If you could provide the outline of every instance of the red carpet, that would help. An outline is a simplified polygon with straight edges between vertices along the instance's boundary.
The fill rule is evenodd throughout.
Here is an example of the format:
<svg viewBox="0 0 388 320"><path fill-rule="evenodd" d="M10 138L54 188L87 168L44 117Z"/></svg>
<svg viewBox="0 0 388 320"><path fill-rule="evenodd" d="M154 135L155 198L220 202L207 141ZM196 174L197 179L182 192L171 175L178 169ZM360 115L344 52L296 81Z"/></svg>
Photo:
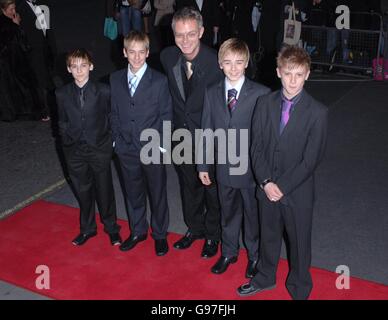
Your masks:
<svg viewBox="0 0 388 320"><path fill-rule="evenodd" d="M154 253L154 242L150 237L130 252L122 252L117 248L110 245L108 237L103 231L100 223L97 237L92 238L84 247L75 247L70 243L78 231L78 209L42 201L38 201L14 215L0 222L0 279L55 299L134 299L149 300L180 299L184 300L221 299L231 300L240 298L235 291L238 286L245 282L244 273L246 262L245 251L241 251L239 261L230 267L224 275L214 275L209 271L216 259L205 260L200 258L202 242L197 241L191 249L184 251L179 251L170 247L180 236L176 234L169 234L170 251L165 257L157 257ZM335 283L338 274L319 269L312 268L314 286L310 299L388 299L388 287L383 285L351 277L349 290L336 290ZM284 284L288 269L287 262L282 259L278 271L277 289L267 291L249 298L250 300L261 299L290 299ZM35 281L38 276L35 272L37 265L47 265L50 271L50 290L40 290L35 287ZM122 236L126 238L129 232L126 221L119 221L123 227Z"/></svg>

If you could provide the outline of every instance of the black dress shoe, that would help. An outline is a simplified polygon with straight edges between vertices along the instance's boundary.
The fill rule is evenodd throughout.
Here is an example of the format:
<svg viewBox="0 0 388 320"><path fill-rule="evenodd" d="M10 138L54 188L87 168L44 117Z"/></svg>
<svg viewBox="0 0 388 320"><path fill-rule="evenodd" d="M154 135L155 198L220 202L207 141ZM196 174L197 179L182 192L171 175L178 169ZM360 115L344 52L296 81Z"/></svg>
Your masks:
<svg viewBox="0 0 388 320"><path fill-rule="evenodd" d="M123 242L122 241L121 237L119 233L111 233L113 234L109 234L110 240L112 245L115 246L119 245Z"/></svg>
<svg viewBox="0 0 388 320"><path fill-rule="evenodd" d="M260 287L255 287L253 284L247 283L238 288L237 291L238 295L245 297L246 296L250 296L265 290L270 290L276 287L276 285L274 285L262 288Z"/></svg>
<svg viewBox="0 0 388 320"><path fill-rule="evenodd" d="M91 233L82 233L77 236L72 242L74 245L78 246L82 245L86 243L88 239L97 235L97 232L93 232Z"/></svg>
<svg viewBox="0 0 388 320"><path fill-rule="evenodd" d="M161 256L165 255L168 251L169 250L168 245L168 243L166 239L156 239L155 242L155 251L157 256Z"/></svg>
<svg viewBox="0 0 388 320"><path fill-rule="evenodd" d="M218 260L216 264L211 268L211 272L215 273L216 274L221 274L225 272L229 266L231 264L237 262L237 257L232 257L228 258L223 256L221 256Z"/></svg>
<svg viewBox="0 0 388 320"><path fill-rule="evenodd" d="M122 251L127 251L133 248L140 242L146 240L147 236L147 234L143 234L143 235L136 236L132 236L132 235L120 245L119 249Z"/></svg>
<svg viewBox="0 0 388 320"><path fill-rule="evenodd" d="M256 267L257 267L258 260L249 260L247 265L245 277L248 278L252 278L256 275L257 271Z"/></svg>
<svg viewBox="0 0 388 320"><path fill-rule="evenodd" d="M209 239L205 241L202 251L201 256L204 258L210 258L216 255L217 254L219 241L215 240L209 240Z"/></svg>
<svg viewBox="0 0 388 320"><path fill-rule="evenodd" d="M190 232L187 232L184 236L173 245L175 249L185 249L190 247L194 241L198 239L202 239L204 237L201 235L195 235Z"/></svg>

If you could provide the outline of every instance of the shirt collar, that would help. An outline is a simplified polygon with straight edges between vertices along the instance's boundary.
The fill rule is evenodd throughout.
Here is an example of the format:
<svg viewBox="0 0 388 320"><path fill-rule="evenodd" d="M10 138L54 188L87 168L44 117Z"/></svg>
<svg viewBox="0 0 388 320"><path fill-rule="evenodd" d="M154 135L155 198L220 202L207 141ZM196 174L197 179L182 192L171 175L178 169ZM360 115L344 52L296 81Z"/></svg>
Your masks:
<svg viewBox="0 0 388 320"><path fill-rule="evenodd" d="M302 96L303 90L303 88L300 93L299 93L290 100L284 96L283 91L282 89L281 92L281 96L283 102L283 100L290 101L291 101L293 106L295 106L300 100Z"/></svg>
<svg viewBox="0 0 388 320"><path fill-rule="evenodd" d="M135 74L131 71L129 63L128 66L128 72L127 74L128 82L133 76L137 75L135 76L139 79L135 82L139 83L143 76L146 71L147 67L147 63L144 63L144 64Z"/></svg>
<svg viewBox="0 0 388 320"><path fill-rule="evenodd" d="M245 76L241 77L236 85L232 86L229 80L225 77L225 93L227 98L228 93L228 89L229 90L233 88L237 90L237 94L236 99L238 99L243 85L245 81Z"/></svg>

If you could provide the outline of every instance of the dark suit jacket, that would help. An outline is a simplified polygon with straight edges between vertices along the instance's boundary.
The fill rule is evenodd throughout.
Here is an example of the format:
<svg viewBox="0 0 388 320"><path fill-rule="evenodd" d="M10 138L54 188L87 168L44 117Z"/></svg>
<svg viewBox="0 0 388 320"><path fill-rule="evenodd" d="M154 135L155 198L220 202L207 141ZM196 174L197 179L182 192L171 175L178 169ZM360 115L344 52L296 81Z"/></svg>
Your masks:
<svg viewBox="0 0 388 320"><path fill-rule="evenodd" d="M202 41L208 45L212 45L214 33L213 32L213 27L220 26L220 10L218 5L218 1L214 0L203 0L202 10L200 10L195 0L177 0L176 5L176 9L178 10L184 7L192 7L201 12L203 20L203 24L205 29L204 33L202 37Z"/></svg>
<svg viewBox="0 0 388 320"><path fill-rule="evenodd" d="M56 45L54 35L52 31L52 16L53 14L50 10L50 28L46 32L46 37L42 31L36 27L36 16L28 4L26 0L19 0L17 3L17 12L20 14L21 20L20 26L24 32L30 49L28 54L30 59L31 65L35 71L38 82L43 88L53 88L54 86L52 82L51 75L54 62L54 58L56 54ZM50 7L49 3L45 3L44 1L38 1L35 5L46 5Z"/></svg>
<svg viewBox="0 0 388 320"><path fill-rule="evenodd" d="M255 183L252 171L251 171L248 151L249 145L249 133L251 126L252 115L260 96L264 95L270 92L268 88L245 78L235 109L231 115L228 109L225 94L225 79L209 88L205 91L204 109L202 119L202 128L211 130L222 129L226 132L226 138L228 129L235 129L237 133L236 138L236 145L237 155L241 158L241 162L243 161L248 164L246 173L242 175L230 175L230 168L241 166L239 165L232 165L228 160L228 147L224 148L215 144L215 151L216 171L217 182L230 187L239 188L251 188L255 187ZM246 154L240 154L240 130L244 129L248 131L248 141L244 141L247 145ZM227 161L225 164L217 163L217 156L218 152L223 153ZM198 171L209 172L209 165L200 163L197 167ZM206 153L209 154L212 150L209 149L209 144L204 143ZM227 140L227 147L233 140Z"/></svg>
<svg viewBox="0 0 388 320"><path fill-rule="evenodd" d="M118 139L122 138L128 143L134 143L137 149L148 142L140 142L140 135L142 130L150 128L155 129L162 134L162 129L163 121L172 121L172 103L168 88L168 82L166 76L148 66L141 80L137 86L134 96L131 97L128 85L127 68L117 71L110 76L112 108L111 119L111 123L113 138L116 143Z"/></svg>
<svg viewBox="0 0 388 320"><path fill-rule="evenodd" d="M175 46L169 47L165 49L161 52L161 62L169 80L169 87L173 101L173 121L175 129L182 128L189 129L193 134L195 129L201 128L201 121L203 106L204 93L206 87L219 81L223 78L223 74L219 66L216 51L202 44L200 50L195 60L195 70L191 81L194 81L193 86L193 90L188 98L185 97L184 86L183 86L181 65L183 57L179 48Z"/></svg>
<svg viewBox="0 0 388 320"><path fill-rule="evenodd" d="M280 90L265 96L254 112L252 123L252 138L251 152L253 172L259 184L269 177L276 183L284 195L280 202L286 205L298 208L307 208L312 209L314 198L314 171L322 158L325 150L327 131L327 108L310 96L307 92L303 90L301 100L295 105L287 125L279 136L279 126L281 115L281 97ZM258 193L259 197L267 197L263 191L259 189Z"/></svg>
<svg viewBox="0 0 388 320"><path fill-rule="evenodd" d="M110 100L110 91L107 85L100 83L96 83L89 80L85 92L85 104L81 110L78 94L75 83L68 84L56 90L56 94L58 109L58 118L59 132L62 139L63 145L68 146L72 145L80 140L82 133L82 122L84 117L84 135L88 144L97 147L105 144L111 137L109 126Z"/></svg>

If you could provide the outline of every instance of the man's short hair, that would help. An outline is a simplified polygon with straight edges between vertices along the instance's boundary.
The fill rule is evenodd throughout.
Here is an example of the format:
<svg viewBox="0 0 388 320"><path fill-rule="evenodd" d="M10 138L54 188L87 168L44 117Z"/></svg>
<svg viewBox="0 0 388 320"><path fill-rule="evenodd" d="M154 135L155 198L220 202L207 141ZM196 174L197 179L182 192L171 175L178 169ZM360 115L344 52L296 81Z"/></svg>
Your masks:
<svg viewBox="0 0 388 320"><path fill-rule="evenodd" d="M137 42L144 43L145 46L148 51L150 46L150 41L148 35L144 32L135 30L131 30L128 35L124 37L124 47L126 50L129 46L131 42Z"/></svg>
<svg viewBox="0 0 388 320"><path fill-rule="evenodd" d="M218 59L219 63L221 63L228 52L230 52L241 55L242 56L247 60L245 61L249 61L250 54L249 49L247 45L243 40L236 38L231 38L223 42L219 49L218 55Z"/></svg>
<svg viewBox="0 0 388 320"><path fill-rule="evenodd" d="M291 46L285 45L280 51L277 57L277 68L281 68L287 65L288 66L292 68L300 66L306 66L307 69L310 70L311 63L311 59L308 53L302 48L295 46Z"/></svg>
<svg viewBox="0 0 388 320"><path fill-rule="evenodd" d="M199 28L203 27L203 20L202 16L199 11L195 9L192 7L184 7L174 13L171 24L172 28L172 29L175 33L175 26L177 21L181 21L194 20L197 22Z"/></svg>
<svg viewBox="0 0 388 320"><path fill-rule="evenodd" d="M16 4L16 0L0 0L0 9L6 10L8 7L9 6L12 4ZM2 13L3 12L0 12L0 16Z"/></svg>
<svg viewBox="0 0 388 320"><path fill-rule="evenodd" d="M87 61L90 65L93 64L93 59L91 55L86 49L82 48L77 48L67 54L66 59L66 63L69 68L73 60L77 59L81 59Z"/></svg>

